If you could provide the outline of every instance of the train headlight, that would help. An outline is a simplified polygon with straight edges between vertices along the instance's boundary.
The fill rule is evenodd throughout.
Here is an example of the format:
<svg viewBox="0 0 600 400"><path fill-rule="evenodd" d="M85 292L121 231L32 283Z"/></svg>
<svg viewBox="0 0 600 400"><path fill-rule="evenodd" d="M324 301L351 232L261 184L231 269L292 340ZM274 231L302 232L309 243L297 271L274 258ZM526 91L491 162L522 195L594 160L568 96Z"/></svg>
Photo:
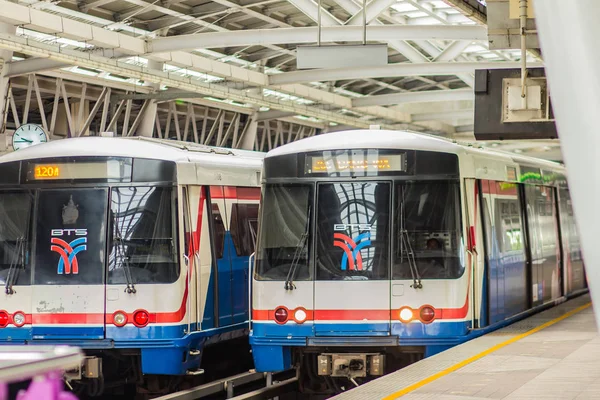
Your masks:
<svg viewBox="0 0 600 400"><path fill-rule="evenodd" d="M409 307L405 307L401 309L400 310L399 314L399 318L402 322L406 323L410 322L413 318L413 313L412 309L408 308Z"/></svg>
<svg viewBox="0 0 600 400"><path fill-rule="evenodd" d="M13 314L13 321L14 325L18 327L23 327L21 326L25 325L25 319L26 321L25 315L21 312L15 312L17 313Z"/></svg>
<svg viewBox="0 0 600 400"><path fill-rule="evenodd" d="M431 323L435 318L435 310L431 307L429 306L425 306L421 308L420 313L420 318L423 323Z"/></svg>
<svg viewBox="0 0 600 400"><path fill-rule="evenodd" d="M294 319L297 323L301 324L306 321L307 317L307 314L305 310L301 308L299 308L295 310L294 315Z"/></svg>
<svg viewBox="0 0 600 400"><path fill-rule="evenodd" d="M149 315L147 311L143 310L138 310L134 312L133 317L133 321L134 325L141 328L141 327L145 327L149 322Z"/></svg>
<svg viewBox="0 0 600 400"><path fill-rule="evenodd" d="M0 328L3 328L7 326L9 322L9 314L5 311L0 311Z"/></svg>
<svg viewBox="0 0 600 400"><path fill-rule="evenodd" d="M282 324L283 324L287 322L288 316L288 310L282 307L280 307L276 309L274 313L274 317L277 323Z"/></svg>
<svg viewBox="0 0 600 400"><path fill-rule="evenodd" d="M118 327L122 327L126 325L127 321L127 316L124 312L120 311L118 311L113 314L113 323Z"/></svg>

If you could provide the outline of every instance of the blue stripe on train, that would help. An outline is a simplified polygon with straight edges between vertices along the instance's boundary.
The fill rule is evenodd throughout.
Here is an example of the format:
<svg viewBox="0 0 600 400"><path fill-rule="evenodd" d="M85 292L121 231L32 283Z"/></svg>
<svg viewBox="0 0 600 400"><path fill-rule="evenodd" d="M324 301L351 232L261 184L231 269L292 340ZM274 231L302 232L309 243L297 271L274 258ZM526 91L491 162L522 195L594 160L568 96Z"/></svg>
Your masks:
<svg viewBox="0 0 600 400"><path fill-rule="evenodd" d="M391 325L391 336L397 337L400 345L407 343L412 345L412 341L425 339L429 340L450 337L461 337L469 333L470 321L435 321L430 324L416 323L404 324L400 322L384 323L325 323L319 322L319 333L315 335L312 323L278 325L280 324L254 322L252 328L253 332L250 341L256 343L263 336L265 341L286 345L291 342L299 343L298 339L302 338L323 336L342 337L369 337L390 336L387 331L381 332L382 327L387 327ZM356 328L360 327L360 331Z"/></svg>

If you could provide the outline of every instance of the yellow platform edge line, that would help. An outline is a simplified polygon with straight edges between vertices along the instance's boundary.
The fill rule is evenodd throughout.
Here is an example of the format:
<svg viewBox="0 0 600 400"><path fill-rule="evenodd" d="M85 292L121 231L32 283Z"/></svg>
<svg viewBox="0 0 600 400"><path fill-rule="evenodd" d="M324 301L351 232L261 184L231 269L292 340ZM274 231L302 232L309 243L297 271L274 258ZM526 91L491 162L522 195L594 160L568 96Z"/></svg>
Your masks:
<svg viewBox="0 0 600 400"><path fill-rule="evenodd" d="M498 344L497 344L482 352L460 362L448 368L426 378L399 391L385 397L381 400L392 400L407 394L459 369L492 353L504 347L542 330L563 320L591 306L591 302L587 303L537 327Z"/></svg>

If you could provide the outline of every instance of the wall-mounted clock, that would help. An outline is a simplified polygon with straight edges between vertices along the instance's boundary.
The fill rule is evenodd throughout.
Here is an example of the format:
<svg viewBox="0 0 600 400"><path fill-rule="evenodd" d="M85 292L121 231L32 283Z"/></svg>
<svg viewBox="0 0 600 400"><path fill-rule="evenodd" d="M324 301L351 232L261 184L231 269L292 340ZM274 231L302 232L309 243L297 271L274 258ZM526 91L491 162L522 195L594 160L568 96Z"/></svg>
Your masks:
<svg viewBox="0 0 600 400"><path fill-rule="evenodd" d="M38 144L48 142L48 136L44 129L40 126L36 124L25 124L17 128L14 133L12 139L12 146L14 150L18 150L27 147Z"/></svg>

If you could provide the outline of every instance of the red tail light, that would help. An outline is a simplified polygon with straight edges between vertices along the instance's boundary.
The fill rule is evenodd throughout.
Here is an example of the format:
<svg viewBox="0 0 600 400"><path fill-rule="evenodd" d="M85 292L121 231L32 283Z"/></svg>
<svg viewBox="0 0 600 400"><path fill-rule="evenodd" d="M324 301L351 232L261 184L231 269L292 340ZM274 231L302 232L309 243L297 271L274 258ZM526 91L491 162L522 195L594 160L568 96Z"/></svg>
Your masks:
<svg viewBox="0 0 600 400"><path fill-rule="evenodd" d="M286 322L288 318L288 311L284 308L278 308L277 310L276 308L274 315L276 322L282 324Z"/></svg>
<svg viewBox="0 0 600 400"><path fill-rule="evenodd" d="M423 323L428 323L432 322L435 318L435 311L432 307L426 306L427 307L423 307L420 311L420 318Z"/></svg>
<svg viewBox="0 0 600 400"><path fill-rule="evenodd" d="M0 311L0 328L3 328L7 326L9 322L9 314L5 311Z"/></svg>
<svg viewBox="0 0 600 400"><path fill-rule="evenodd" d="M146 326L149 322L149 315L147 311L143 310L139 310L134 312L133 317L133 321L134 325L138 327L142 327Z"/></svg>

